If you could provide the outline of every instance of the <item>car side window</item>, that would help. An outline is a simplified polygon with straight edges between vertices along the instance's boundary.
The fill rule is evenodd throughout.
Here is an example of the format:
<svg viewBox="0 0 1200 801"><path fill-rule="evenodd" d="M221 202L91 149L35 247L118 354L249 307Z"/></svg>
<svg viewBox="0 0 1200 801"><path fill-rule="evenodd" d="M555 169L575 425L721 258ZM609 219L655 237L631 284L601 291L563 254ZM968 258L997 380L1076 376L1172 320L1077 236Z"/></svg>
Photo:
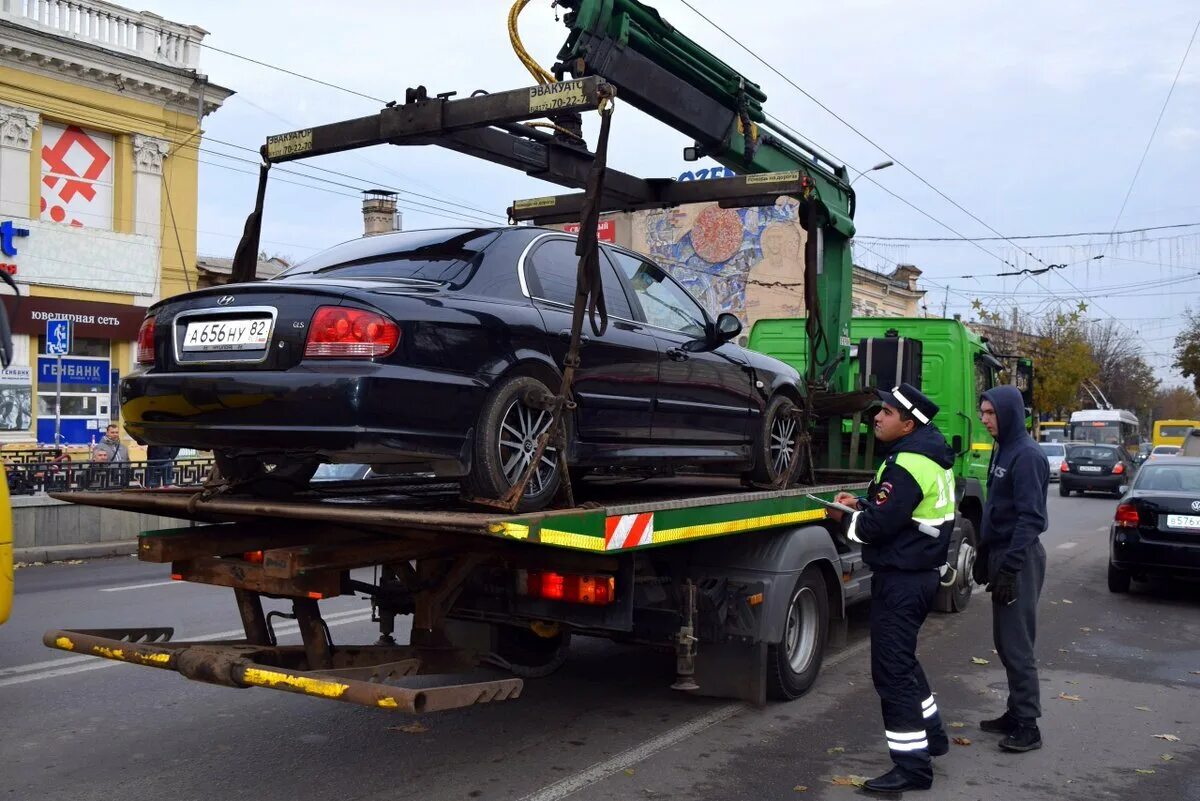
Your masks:
<svg viewBox="0 0 1200 801"><path fill-rule="evenodd" d="M707 335L706 317L700 305L662 269L654 264L614 250L611 255L617 267L626 278L641 306L648 323L661 328L681 332L697 338Z"/></svg>
<svg viewBox="0 0 1200 801"><path fill-rule="evenodd" d="M579 256L575 255L575 240L551 239L542 243L534 250L526 264L526 278L531 294L541 299L570 306L574 303ZM627 319L633 319L631 308L623 290L601 258L601 269L603 292L606 308L609 314Z"/></svg>

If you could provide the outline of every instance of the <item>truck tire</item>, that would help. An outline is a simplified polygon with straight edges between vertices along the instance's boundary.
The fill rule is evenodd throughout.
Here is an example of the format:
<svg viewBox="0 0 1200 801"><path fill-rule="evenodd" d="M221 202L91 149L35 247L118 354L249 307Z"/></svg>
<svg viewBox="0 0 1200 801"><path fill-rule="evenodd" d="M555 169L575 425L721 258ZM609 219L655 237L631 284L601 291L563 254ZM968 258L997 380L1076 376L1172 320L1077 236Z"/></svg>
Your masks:
<svg viewBox="0 0 1200 801"><path fill-rule="evenodd" d="M751 482L763 485L772 485L789 470L800 425L798 420L791 415L796 407L791 399L783 395L775 395L770 401L762 418L762 424L755 442L753 468L745 475Z"/></svg>
<svg viewBox="0 0 1200 801"><path fill-rule="evenodd" d="M550 412L539 410L525 401L532 395L552 394L549 388L536 378L517 375L500 380L490 393L483 406L476 431L471 471L463 482L469 494L488 499L501 499L522 475L536 445L537 438L550 423ZM530 479L516 511L524 512L541 510L552 500L559 487L561 479L556 450L548 445L538 470Z"/></svg>
<svg viewBox="0 0 1200 801"><path fill-rule="evenodd" d="M767 670L767 696L777 700L790 701L804 694L817 679L823 659L829 624L829 603L825 580L817 567L810 565L798 577L787 607L783 612L786 616L783 640L768 647Z"/></svg>
<svg viewBox="0 0 1200 801"><path fill-rule="evenodd" d="M503 625L497 627L496 654L506 662L507 669L520 678L541 678L552 674L564 664L569 652L570 636L569 631L561 631L550 637L541 636L529 628Z"/></svg>
<svg viewBox="0 0 1200 801"><path fill-rule="evenodd" d="M977 554L978 542L973 523L965 518L959 518L953 533L949 553L957 572L956 583L950 587L939 587L934 606L936 611L948 613L962 612L969 606L973 590L972 568Z"/></svg>

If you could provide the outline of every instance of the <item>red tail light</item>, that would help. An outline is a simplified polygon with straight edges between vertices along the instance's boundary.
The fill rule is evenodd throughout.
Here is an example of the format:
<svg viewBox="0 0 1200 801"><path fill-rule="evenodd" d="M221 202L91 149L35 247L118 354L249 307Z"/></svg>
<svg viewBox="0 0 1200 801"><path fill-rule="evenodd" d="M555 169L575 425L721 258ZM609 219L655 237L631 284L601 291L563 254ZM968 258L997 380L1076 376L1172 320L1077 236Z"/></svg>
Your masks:
<svg viewBox="0 0 1200 801"><path fill-rule="evenodd" d="M387 355L395 349L400 337L400 330L395 322L375 312L353 308L325 306L316 311L310 324L305 349L305 357L375 357Z"/></svg>
<svg viewBox="0 0 1200 801"><path fill-rule="evenodd" d="M1112 474L1122 474L1126 471L1123 463L1117 463L1112 470Z"/></svg>
<svg viewBox="0 0 1200 801"><path fill-rule="evenodd" d="M1064 473L1068 473L1070 469L1068 462L1063 461L1060 466L1060 472Z"/></svg>
<svg viewBox="0 0 1200 801"><path fill-rule="evenodd" d="M610 575L584 575L564 574L548 571L517 571L517 594L544 599L591 605L609 605L615 601L615 578Z"/></svg>
<svg viewBox="0 0 1200 801"><path fill-rule="evenodd" d="M142 321L137 338L137 363L142 364L153 364L155 357L154 337L155 331L155 317L149 316Z"/></svg>
<svg viewBox="0 0 1200 801"><path fill-rule="evenodd" d="M1115 518L1116 525L1119 527L1131 527L1135 528L1139 526L1139 515L1135 505L1128 503L1122 503L1117 508Z"/></svg>

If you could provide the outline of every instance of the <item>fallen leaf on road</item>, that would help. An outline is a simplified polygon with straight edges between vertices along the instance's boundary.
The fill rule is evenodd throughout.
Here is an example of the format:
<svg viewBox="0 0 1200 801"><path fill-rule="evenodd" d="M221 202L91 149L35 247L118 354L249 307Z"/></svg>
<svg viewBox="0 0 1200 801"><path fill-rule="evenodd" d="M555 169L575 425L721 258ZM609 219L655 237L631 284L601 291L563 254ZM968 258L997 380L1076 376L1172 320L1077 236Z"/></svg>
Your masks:
<svg viewBox="0 0 1200 801"><path fill-rule="evenodd" d="M1061 653L1069 653L1069 650L1064 648L1061 648L1057 650Z"/></svg>
<svg viewBox="0 0 1200 801"><path fill-rule="evenodd" d="M973 743L969 738L963 737L955 737L951 740L957 745L964 746L969 746Z"/></svg>
<svg viewBox="0 0 1200 801"><path fill-rule="evenodd" d="M965 728L966 724L963 722L959 722L955 721L957 722L952 722L948 725L952 728L958 729Z"/></svg>
<svg viewBox="0 0 1200 801"><path fill-rule="evenodd" d="M1200 675L1200 670L1196 671L1191 671L1189 672L1193 675Z"/></svg>
<svg viewBox="0 0 1200 801"><path fill-rule="evenodd" d="M1181 740L1178 736L1171 734L1156 734L1152 737L1170 742L1178 742Z"/></svg>
<svg viewBox="0 0 1200 801"><path fill-rule="evenodd" d="M977 657L972 657L971 660L972 663L978 665L985 665L989 664L989 660Z"/></svg>
<svg viewBox="0 0 1200 801"><path fill-rule="evenodd" d="M848 775L844 776L835 776L830 780L832 784L839 786L845 786L862 787L867 780L865 777L854 775Z"/></svg>
<svg viewBox="0 0 1200 801"><path fill-rule="evenodd" d="M1089 627L1081 627L1080 630L1081 631L1086 633L1091 632L1092 629Z"/></svg>
<svg viewBox="0 0 1200 801"><path fill-rule="evenodd" d="M1059 699L1076 702L1084 700L1080 696L1076 695L1072 695L1064 693L1060 693Z"/></svg>
<svg viewBox="0 0 1200 801"><path fill-rule="evenodd" d="M844 753L845 749L843 748L845 747L838 746L832 747L827 749L827 754L831 755L839 753Z"/></svg>
<svg viewBox="0 0 1200 801"><path fill-rule="evenodd" d="M1067 604L1073 604L1073 601L1067 599L1063 599L1062 602L1062 603Z"/></svg>
<svg viewBox="0 0 1200 801"><path fill-rule="evenodd" d="M792 789L796 792L806 792L809 788L804 785L797 785Z"/></svg>
<svg viewBox="0 0 1200 801"><path fill-rule="evenodd" d="M1074 685L1077 685L1079 682L1075 680L1066 680L1066 683Z"/></svg>
<svg viewBox="0 0 1200 801"><path fill-rule="evenodd" d="M1147 712L1151 712L1154 711L1150 708L1145 706L1136 706L1135 709L1141 711Z"/></svg>
<svg viewBox="0 0 1200 801"><path fill-rule="evenodd" d="M625 775L632 776L635 774L635 770L632 768L628 768L624 770Z"/></svg>
<svg viewBox="0 0 1200 801"><path fill-rule="evenodd" d="M1146 775L1152 775L1156 773L1156 771L1152 769L1136 769L1135 772L1139 774Z"/></svg>
<svg viewBox="0 0 1200 801"><path fill-rule="evenodd" d="M430 729L419 722L414 722L401 726L396 726L388 727L388 730L393 731L398 731L411 734L417 734L426 732Z"/></svg>
<svg viewBox="0 0 1200 801"><path fill-rule="evenodd" d="M1172 754L1168 753L1160 754L1160 759L1163 761L1170 761L1174 758Z"/></svg>

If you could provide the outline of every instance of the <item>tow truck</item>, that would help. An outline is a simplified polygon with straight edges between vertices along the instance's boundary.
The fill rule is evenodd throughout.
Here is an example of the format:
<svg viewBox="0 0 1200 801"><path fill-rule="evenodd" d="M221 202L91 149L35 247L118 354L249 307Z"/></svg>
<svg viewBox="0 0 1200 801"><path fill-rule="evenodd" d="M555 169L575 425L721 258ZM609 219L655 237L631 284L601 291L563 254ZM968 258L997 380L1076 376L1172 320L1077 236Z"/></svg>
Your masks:
<svg viewBox="0 0 1200 801"><path fill-rule="evenodd" d="M170 627L49 631L43 639L48 647L180 673L189 679L237 688L262 687L397 711L421 713L517 698L526 679L546 675L564 662L572 636L593 636L673 650L676 664L671 686L678 691L764 703L768 697L790 700L805 693L817 678L826 645L844 637L847 608L869 596L869 574L858 548L840 535L817 499L861 489L872 473L872 435L844 437L846 422L859 422L876 395L851 356L850 307L855 198L846 168L767 121L762 88L697 45L638 0L559 0L570 35L550 71L534 62L517 39L515 19L528 0L517 0L509 21L515 48L537 80L536 86L462 97L415 87L376 114L267 137L255 205L235 257L234 280L252 280L269 170L281 163L376 145L440 146L579 191L515 201L508 212L514 223L580 222L581 277L557 414L569 409L569 379L588 308L587 263L596 254L595 223L600 213L708 202L736 208L793 201L807 237L804 251L806 359L792 471L779 486L753 487L703 475L593 481L568 490L559 509L517 515L502 503L483 507L459 496L457 488L419 477L323 486L285 501L246 497L214 484L203 491L159 489L56 494L57 498L95 506L188 519L192 526L142 534L139 559L166 565L176 579L232 588L246 636L226 642L175 642ZM710 156L739 175L700 182L641 178L606 166L607 132L616 103L634 106L692 139L688 157ZM336 645L321 617L321 600L352 594L369 597L380 638L370 644ZM263 601L290 604L302 643L280 645ZM600 114L601 132L594 151L583 142L581 114ZM412 615L409 642L398 645L396 618Z"/></svg>

